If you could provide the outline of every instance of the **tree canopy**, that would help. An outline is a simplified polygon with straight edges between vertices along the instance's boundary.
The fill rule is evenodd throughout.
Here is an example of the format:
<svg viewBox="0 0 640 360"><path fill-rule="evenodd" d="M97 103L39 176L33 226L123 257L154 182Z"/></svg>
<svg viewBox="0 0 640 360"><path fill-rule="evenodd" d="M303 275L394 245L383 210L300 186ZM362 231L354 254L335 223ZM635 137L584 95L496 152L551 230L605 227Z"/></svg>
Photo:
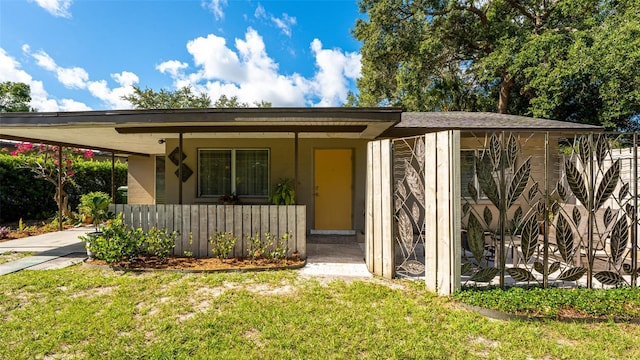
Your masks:
<svg viewBox="0 0 640 360"><path fill-rule="evenodd" d="M35 111L35 109L30 106L31 97L30 92L30 86L24 83L7 81L0 83L0 112L24 112Z"/></svg>
<svg viewBox="0 0 640 360"><path fill-rule="evenodd" d="M449 110L490 111L604 125L610 128L630 129L640 116L640 0L359 0L360 11L366 18L357 20L353 33L362 43L362 77L358 80L359 102L362 106L389 105L400 106L413 111L445 111Z"/></svg>
<svg viewBox="0 0 640 360"><path fill-rule="evenodd" d="M194 94L191 87L183 87L174 91L163 89L156 91L152 89L142 89L134 85L134 91L131 95L123 96L123 99L128 101L137 109L166 109L189 108L207 108L211 107L220 108L246 108L251 106L247 103L240 102L236 95L230 98L225 95L220 96L214 103L207 94ZM259 103L254 104L258 107L271 107L271 103L263 101Z"/></svg>

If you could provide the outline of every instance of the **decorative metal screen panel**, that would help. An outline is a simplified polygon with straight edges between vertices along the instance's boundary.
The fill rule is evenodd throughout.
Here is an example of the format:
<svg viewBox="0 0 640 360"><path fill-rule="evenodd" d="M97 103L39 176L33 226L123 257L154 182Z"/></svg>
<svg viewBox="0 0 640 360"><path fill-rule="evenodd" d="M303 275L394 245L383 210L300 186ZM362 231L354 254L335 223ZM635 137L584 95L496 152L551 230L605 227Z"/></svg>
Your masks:
<svg viewBox="0 0 640 360"><path fill-rule="evenodd" d="M396 277L423 277L425 273L425 253L424 249L425 239L425 196L424 181L425 148L424 137L413 137L411 138L397 139L393 140L393 176L394 186L393 191L394 209L395 265Z"/></svg>
<svg viewBox="0 0 640 360"><path fill-rule="evenodd" d="M487 134L466 134L461 140L463 204L462 273L463 284L498 284L503 287L520 283L541 285L603 287L628 285L637 286L638 251L637 234L638 215L636 203L638 198L637 139L636 134L591 134L562 138L551 133L516 134L503 132Z"/></svg>

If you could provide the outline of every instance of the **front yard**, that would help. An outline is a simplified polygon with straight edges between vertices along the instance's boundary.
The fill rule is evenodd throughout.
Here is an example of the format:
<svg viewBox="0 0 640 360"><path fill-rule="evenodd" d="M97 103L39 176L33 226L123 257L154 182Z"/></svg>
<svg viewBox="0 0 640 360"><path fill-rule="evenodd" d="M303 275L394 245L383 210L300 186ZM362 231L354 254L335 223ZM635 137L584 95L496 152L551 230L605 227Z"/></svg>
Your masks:
<svg viewBox="0 0 640 360"><path fill-rule="evenodd" d="M300 278L295 271L213 274L151 273L126 273L75 266L66 269L51 271L24 271L0 277L0 359L65 358L153 358L181 359L204 358L297 359L364 358L387 359L429 358L582 359L640 358L640 325L611 323L581 324L553 321L500 321L488 319L464 309L454 301L426 292L422 283L380 280L347 282Z"/></svg>

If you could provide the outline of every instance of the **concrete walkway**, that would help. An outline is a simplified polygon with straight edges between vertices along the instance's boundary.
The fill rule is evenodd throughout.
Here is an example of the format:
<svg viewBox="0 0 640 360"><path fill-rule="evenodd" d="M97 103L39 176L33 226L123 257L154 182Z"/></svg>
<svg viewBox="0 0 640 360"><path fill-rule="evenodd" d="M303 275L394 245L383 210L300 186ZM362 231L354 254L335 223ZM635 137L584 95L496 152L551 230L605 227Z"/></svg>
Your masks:
<svg viewBox="0 0 640 360"><path fill-rule="evenodd" d="M85 244L77 238L82 235L95 229L89 226L70 229L60 232L54 232L0 243L0 253L7 252L37 252L34 255L0 265L0 276L25 269L30 270L38 270L59 269L85 260L86 254ZM307 263L305 267L299 270L301 276L349 279L358 279L371 278L372 276L367 269L364 260L364 244L356 242L354 237L310 237L307 246Z"/></svg>
<svg viewBox="0 0 640 360"><path fill-rule="evenodd" d="M67 266L82 261L86 258L85 244L78 237L94 230L93 226L73 228L59 232L53 232L35 236L31 236L19 239L2 242L0 242L0 253L9 252L34 252L37 254L14 261L0 264L0 276L10 273L25 269L51 269Z"/></svg>

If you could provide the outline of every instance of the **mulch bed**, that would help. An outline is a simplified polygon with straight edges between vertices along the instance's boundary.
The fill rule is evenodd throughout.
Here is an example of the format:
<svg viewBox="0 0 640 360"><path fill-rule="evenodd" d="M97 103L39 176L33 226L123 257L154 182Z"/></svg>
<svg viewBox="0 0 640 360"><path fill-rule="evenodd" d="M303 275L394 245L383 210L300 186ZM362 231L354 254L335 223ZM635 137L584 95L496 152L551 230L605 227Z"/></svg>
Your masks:
<svg viewBox="0 0 640 360"><path fill-rule="evenodd" d="M254 260L234 258L227 259L209 258L201 258L170 256L164 262L154 256L146 256L144 255L131 261L125 261L109 264L102 260L92 259L85 260L85 264L91 266L107 267L115 270L134 271L154 271L161 270L191 272L250 271L288 269L295 269L303 267L306 263L305 259L294 258L285 260L278 262L272 262L265 259L258 259Z"/></svg>

